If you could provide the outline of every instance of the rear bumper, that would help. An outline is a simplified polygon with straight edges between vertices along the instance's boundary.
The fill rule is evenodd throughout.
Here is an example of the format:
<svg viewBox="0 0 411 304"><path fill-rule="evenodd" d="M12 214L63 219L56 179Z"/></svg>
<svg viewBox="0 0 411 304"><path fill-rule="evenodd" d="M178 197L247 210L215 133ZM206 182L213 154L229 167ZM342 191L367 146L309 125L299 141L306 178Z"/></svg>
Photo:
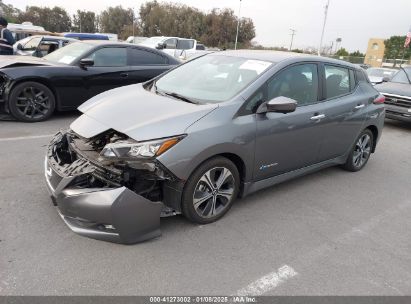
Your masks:
<svg viewBox="0 0 411 304"><path fill-rule="evenodd" d="M160 224L160 216L163 205L161 202L153 202L137 194L126 187L96 188L87 188L79 187L77 181L94 171L95 167L86 160L77 160L62 170L49 155L53 146L52 142L45 160L45 176L47 187L60 215L69 228L74 232L91 238L125 244L131 244L141 242L161 235Z"/></svg>

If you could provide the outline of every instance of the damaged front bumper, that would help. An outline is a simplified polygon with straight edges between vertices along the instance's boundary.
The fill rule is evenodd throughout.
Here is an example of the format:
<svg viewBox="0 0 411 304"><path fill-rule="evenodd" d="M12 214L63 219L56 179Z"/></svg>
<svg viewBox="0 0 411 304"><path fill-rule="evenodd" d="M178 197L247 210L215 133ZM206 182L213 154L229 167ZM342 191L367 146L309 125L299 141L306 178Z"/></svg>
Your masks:
<svg viewBox="0 0 411 304"><path fill-rule="evenodd" d="M125 186L114 183L89 183L90 179L94 180L96 176L101 176L101 168L89 160L77 155L76 159L72 162L62 164L56 157L56 148L64 139L65 134L59 132L49 145L45 161L45 175L47 186L52 198L53 202L58 208L61 217L71 230L81 235L101 240L127 244L141 242L161 235L160 226L160 216L164 205L160 202L152 201L136 193Z"/></svg>

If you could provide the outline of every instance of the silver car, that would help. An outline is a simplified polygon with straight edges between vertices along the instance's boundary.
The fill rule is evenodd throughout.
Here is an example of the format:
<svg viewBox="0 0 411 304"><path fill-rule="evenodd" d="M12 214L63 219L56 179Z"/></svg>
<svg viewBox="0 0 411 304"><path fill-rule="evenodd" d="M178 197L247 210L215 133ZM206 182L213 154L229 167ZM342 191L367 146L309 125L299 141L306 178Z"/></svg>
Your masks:
<svg viewBox="0 0 411 304"><path fill-rule="evenodd" d="M249 51L229 51L206 55L188 62L146 83L128 86L108 91L90 99L78 108L84 114L72 123L69 130L58 133L49 145L45 161L45 176L52 198L62 218L73 231L89 237L128 244L143 241L160 235L160 217L181 214L196 223L205 224L213 222L224 216L238 197L243 197L258 190L326 167L338 165L349 171L361 171L374 151L383 127L385 113L384 98L373 88L363 70L345 62L329 59L283 52Z"/></svg>

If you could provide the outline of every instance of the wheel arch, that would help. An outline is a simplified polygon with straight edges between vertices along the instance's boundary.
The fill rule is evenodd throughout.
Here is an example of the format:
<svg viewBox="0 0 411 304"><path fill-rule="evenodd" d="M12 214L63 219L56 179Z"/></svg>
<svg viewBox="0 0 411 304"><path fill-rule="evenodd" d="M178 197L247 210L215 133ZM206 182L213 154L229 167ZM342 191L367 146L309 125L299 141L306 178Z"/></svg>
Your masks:
<svg viewBox="0 0 411 304"><path fill-rule="evenodd" d="M190 175L189 179L193 173L199 167L204 163L210 160L211 159L218 157L222 157L226 158L232 162L236 167L239 173L240 179L240 189L239 194L241 194L243 189L243 186L249 172L247 171L246 164L243 158L237 154L232 152L220 152L222 153L217 153L210 156L204 159L196 165L194 169L192 170L190 174Z"/></svg>
<svg viewBox="0 0 411 304"><path fill-rule="evenodd" d="M374 153L376 149L377 139L378 141L379 132L378 128L374 125L370 125L365 128L366 129L367 129L371 131L373 135L373 140L372 153Z"/></svg>

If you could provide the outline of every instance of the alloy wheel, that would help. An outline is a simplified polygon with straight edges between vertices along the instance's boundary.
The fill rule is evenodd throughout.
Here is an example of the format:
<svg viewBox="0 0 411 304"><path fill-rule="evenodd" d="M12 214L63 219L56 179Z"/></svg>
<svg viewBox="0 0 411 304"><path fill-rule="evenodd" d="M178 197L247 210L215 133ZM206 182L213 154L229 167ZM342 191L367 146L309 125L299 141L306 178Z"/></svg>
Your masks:
<svg viewBox="0 0 411 304"><path fill-rule="evenodd" d="M367 134L363 134L359 139L356 144L355 149L353 155L353 163L355 167L359 168L363 166L365 164L369 157L371 152L371 137Z"/></svg>
<svg viewBox="0 0 411 304"><path fill-rule="evenodd" d="M193 196L193 206L197 214L203 218L209 218L217 216L227 208L233 198L235 190L235 180L231 171L224 167L216 167L209 170L205 173L203 175L197 183Z"/></svg>
<svg viewBox="0 0 411 304"><path fill-rule="evenodd" d="M32 86L28 86L23 88L17 98L15 105L18 112L22 115L28 119L40 119L47 115L47 114L50 109L50 103L49 96L42 90L38 88Z"/></svg>

